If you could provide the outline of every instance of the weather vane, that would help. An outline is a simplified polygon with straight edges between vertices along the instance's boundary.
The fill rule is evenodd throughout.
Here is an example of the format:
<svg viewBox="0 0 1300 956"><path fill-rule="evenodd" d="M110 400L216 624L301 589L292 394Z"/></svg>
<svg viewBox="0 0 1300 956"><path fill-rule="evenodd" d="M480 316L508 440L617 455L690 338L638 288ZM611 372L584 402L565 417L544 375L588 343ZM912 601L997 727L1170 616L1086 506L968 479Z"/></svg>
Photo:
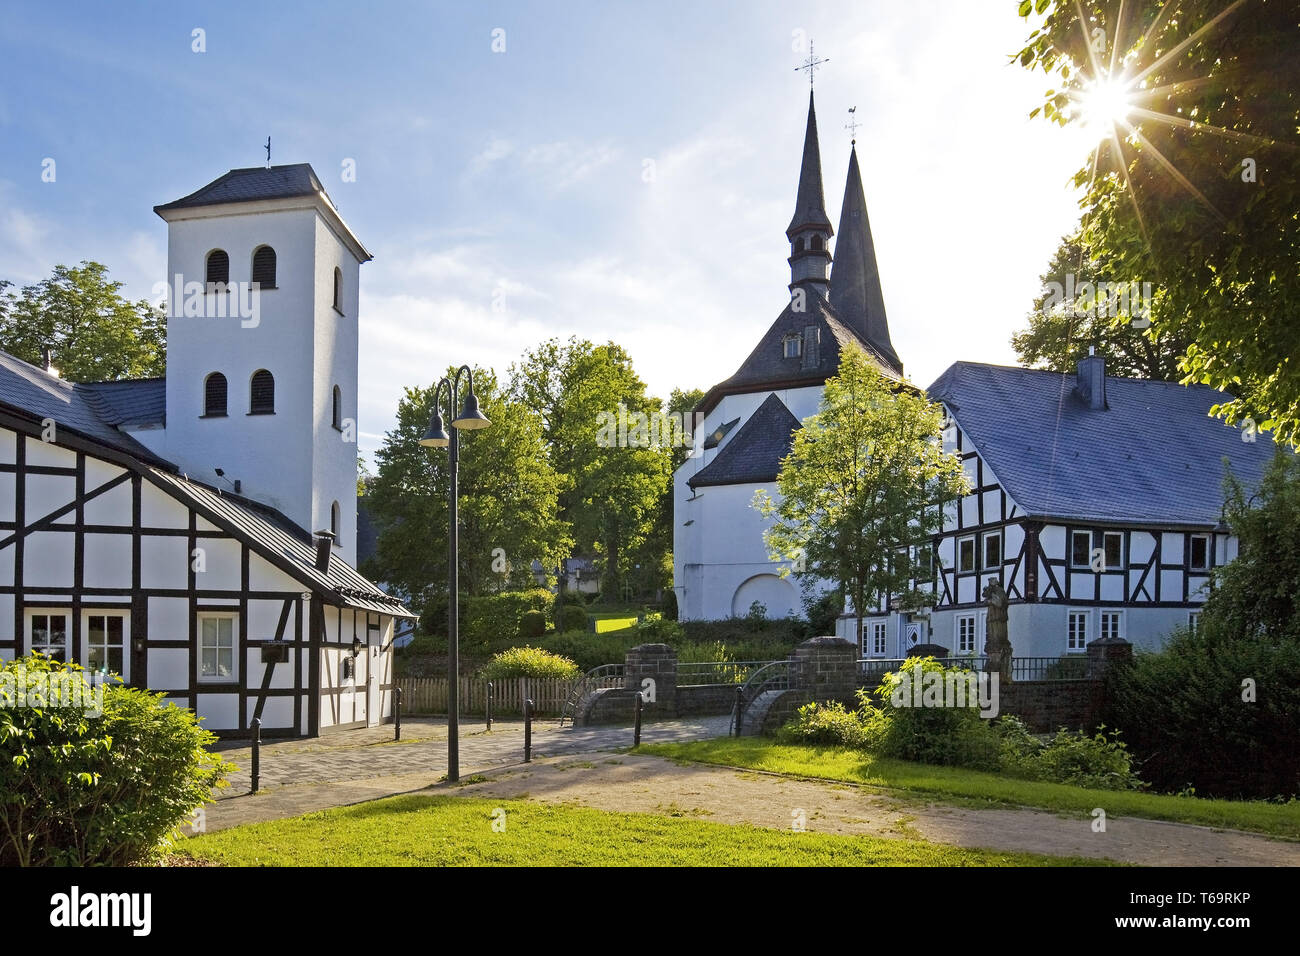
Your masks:
<svg viewBox="0 0 1300 956"><path fill-rule="evenodd" d="M803 64L795 68L796 71L807 71L809 76L810 86L810 90L814 84L815 70L827 62L829 62L829 58L819 58L815 57L813 43L810 39L809 46L809 56Z"/></svg>
<svg viewBox="0 0 1300 956"><path fill-rule="evenodd" d="M271 166L271 137L268 135L267 141L263 148L266 150L266 164L269 169Z"/></svg>
<svg viewBox="0 0 1300 956"><path fill-rule="evenodd" d="M852 137L851 142L854 146L856 143L856 129L863 125L856 122L856 105L847 109L850 116L850 122L844 125L844 128L850 131Z"/></svg>

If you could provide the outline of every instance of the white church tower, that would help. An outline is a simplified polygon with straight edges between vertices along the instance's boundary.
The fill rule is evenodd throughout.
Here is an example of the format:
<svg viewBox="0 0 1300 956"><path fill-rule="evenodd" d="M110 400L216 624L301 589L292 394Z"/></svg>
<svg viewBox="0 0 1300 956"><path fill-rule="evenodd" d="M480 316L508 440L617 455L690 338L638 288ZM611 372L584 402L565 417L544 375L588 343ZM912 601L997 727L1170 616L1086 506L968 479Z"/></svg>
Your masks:
<svg viewBox="0 0 1300 956"><path fill-rule="evenodd" d="M788 228L791 299L735 374L710 389L695 410L705 417L696 431L699 455L687 459L674 474L674 585L681 620L694 620L744 616L756 601L772 617L803 613L803 599L787 564L772 562L762 537L767 524L752 506L755 492L760 489L777 499L776 477L801 421L818 411L825 381L837 372L841 345L853 340L862 347L888 377L902 381L902 364L891 344L856 151L851 152L833 265L829 242L835 233L825 209L815 109L811 92L795 209Z"/></svg>
<svg viewBox="0 0 1300 956"><path fill-rule="evenodd" d="M359 266L373 258L346 225L309 164L233 170L189 196L154 208L168 224L168 321L165 428L131 430L133 437L198 480L271 506L308 531L330 530L341 559L356 564L356 519Z"/></svg>

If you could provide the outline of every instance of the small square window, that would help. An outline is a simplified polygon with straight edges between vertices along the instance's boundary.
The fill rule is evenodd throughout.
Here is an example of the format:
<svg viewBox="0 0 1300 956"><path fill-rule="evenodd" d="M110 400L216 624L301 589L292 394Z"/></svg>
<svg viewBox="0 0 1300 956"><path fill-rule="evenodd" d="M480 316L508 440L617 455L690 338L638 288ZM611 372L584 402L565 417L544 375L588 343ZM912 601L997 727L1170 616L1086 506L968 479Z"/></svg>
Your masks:
<svg viewBox="0 0 1300 956"><path fill-rule="evenodd" d="M1190 541L1189 566L1191 570L1198 571L1208 570L1209 564L1209 535L1191 535Z"/></svg>
<svg viewBox="0 0 1300 956"><path fill-rule="evenodd" d="M1077 530L1071 533L1071 568L1088 568L1091 563L1091 531Z"/></svg>
<svg viewBox="0 0 1300 956"><path fill-rule="evenodd" d="M785 358L796 358L800 356L801 352L801 336L794 335L788 337L783 340L783 353Z"/></svg>
<svg viewBox="0 0 1300 956"><path fill-rule="evenodd" d="M1201 615L1201 611L1192 611L1188 613L1188 629L1193 635L1197 632Z"/></svg>
<svg viewBox="0 0 1300 956"><path fill-rule="evenodd" d="M1104 565L1103 569L1108 571L1123 570L1124 566L1123 544L1124 536L1119 532L1105 532L1103 537L1104 559Z"/></svg>
<svg viewBox="0 0 1300 956"><path fill-rule="evenodd" d="M1122 613L1117 611L1103 611L1100 616L1100 638L1105 639L1117 639L1122 638Z"/></svg>
<svg viewBox="0 0 1300 956"><path fill-rule="evenodd" d="M1001 532L983 534L983 569L988 570L1000 569L1002 563L1002 537Z"/></svg>
<svg viewBox="0 0 1300 956"><path fill-rule="evenodd" d="M1067 628L1067 650L1073 652L1085 651L1087 642L1089 614L1085 611L1072 611L1068 613Z"/></svg>
<svg viewBox="0 0 1300 956"><path fill-rule="evenodd" d="M959 654L974 654L976 639L976 629L977 621L975 615L966 615L957 618L957 650Z"/></svg>
<svg viewBox="0 0 1300 956"><path fill-rule="evenodd" d="M235 675L234 616L202 615L199 619L200 666L199 675L200 680L219 681L233 680Z"/></svg>

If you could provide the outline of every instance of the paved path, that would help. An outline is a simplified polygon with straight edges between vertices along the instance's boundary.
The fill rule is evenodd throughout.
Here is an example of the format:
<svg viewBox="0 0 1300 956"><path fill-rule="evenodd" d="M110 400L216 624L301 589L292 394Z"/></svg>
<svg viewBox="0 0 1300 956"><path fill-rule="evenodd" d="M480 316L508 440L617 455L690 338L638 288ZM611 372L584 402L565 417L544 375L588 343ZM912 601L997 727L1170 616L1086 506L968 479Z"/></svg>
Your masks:
<svg viewBox="0 0 1300 956"><path fill-rule="evenodd" d="M264 741L261 748L259 794L251 795L251 750L247 742L227 741L216 748L223 758L239 768L229 776L230 786L219 791L217 803L205 808L203 820L206 832L422 789L444 781L447 765L447 733L445 719L404 718L401 742L394 742L392 726L342 732L313 739ZM523 762L523 721L495 721L491 733L478 721L460 725L460 770L462 780L473 775ZM558 755L615 751L632 745L631 727L559 727L557 720L533 721L533 756L535 760ZM731 718L723 716L644 723L643 742L683 741L727 735Z"/></svg>

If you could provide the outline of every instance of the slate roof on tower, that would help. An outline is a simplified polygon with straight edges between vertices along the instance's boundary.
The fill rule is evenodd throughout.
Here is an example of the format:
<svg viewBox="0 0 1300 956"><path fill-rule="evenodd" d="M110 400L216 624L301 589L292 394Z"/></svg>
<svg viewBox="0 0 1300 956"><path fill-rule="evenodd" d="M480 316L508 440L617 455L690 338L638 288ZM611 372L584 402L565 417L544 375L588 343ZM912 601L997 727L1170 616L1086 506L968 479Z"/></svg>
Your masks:
<svg viewBox="0 0 1300 956"><path fill-rule="evenodd" d="M817 127L813 97L810 91L809 108L795 209L790 224L787 229L787 236L792 236L796 230L809 226L818 226L830 231L832 226L825 210Z"/></svg>
<svg viewBox="0 0 1300 956"><path fill-rule="evenodd" d="M1094 522L1169 524L1185 527L1216 527L1221 524L1223 460L1226 456L1235 475L1246 485L1256 484L1274 451L1273 441L1262 432L1254 443L1242 441L1241 432L1208 414L1210 406L1230 400L1228 395L1212 388L1140 379L1105 377L1105 408L1092 409L1075 391L1075 374L964 362L952 364L928 389L929 398L945 402L957 424L1015 502L1030 516Z"/></svg>
<svg viewBox="0 0 1300 956"><path fill-rule="evenodd" d="M777 395L771 393L711 462L689 479L689 486L694 487L772 482L776 480L781 461L790 451L794 433L801 425Z"/></svg>
<svg viewBox="0 0 1300 956"><path fill-rule="evenodd" d="M835 248L829 291L829 299L836 312L864 338L876 355L888 362L892 372L902 375L902 363L891 343L873 240L870 227L856 149L852 148L840 220L840 232Z"/></svg>
<svg viewBox="0 0 1300 956"><path fill-rule="evenodd" d="M315 195L325 191L309 163L234 169L196 191L175 201L154 207L155 211L178 209L209 205Z"/></svg>

